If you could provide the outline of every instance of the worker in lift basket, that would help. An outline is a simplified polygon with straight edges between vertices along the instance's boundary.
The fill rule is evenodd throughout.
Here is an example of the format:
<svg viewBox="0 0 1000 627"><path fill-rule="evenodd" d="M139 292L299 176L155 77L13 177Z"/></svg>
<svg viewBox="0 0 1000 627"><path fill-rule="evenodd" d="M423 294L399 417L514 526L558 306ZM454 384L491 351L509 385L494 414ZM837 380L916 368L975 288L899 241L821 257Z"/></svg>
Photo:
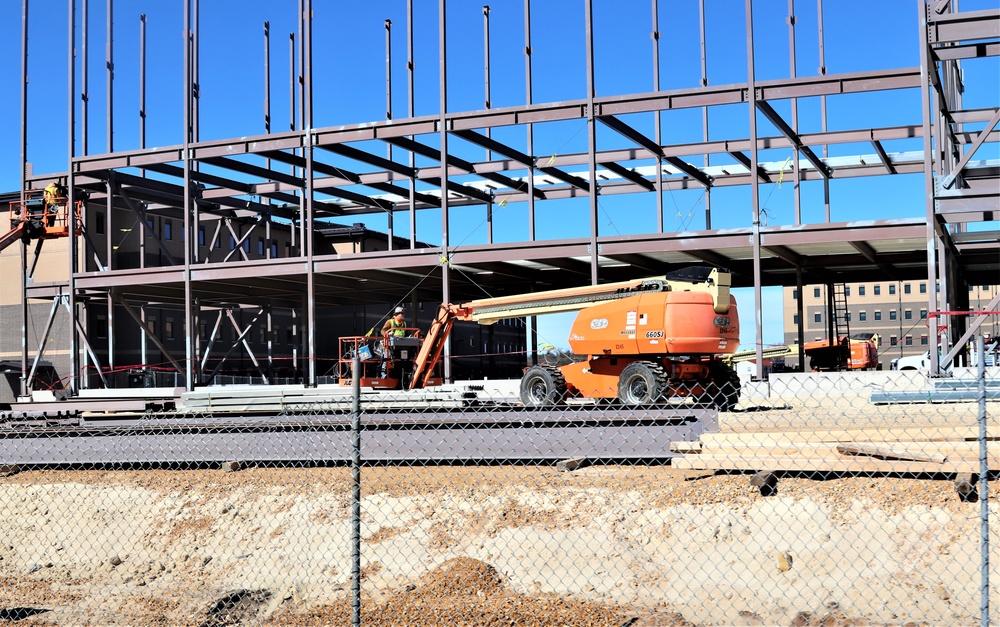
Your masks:
<svg viewBox="0 0 1000 627"><path fill-rule="evenodd" d="M393 316L386 321L382 328L381 333L384 336L404 337L406 333L405 329L406 325L404 318L404 311L403 307L396 307Z"/></svg>
<svg viewBox="0 0 1000 627"><path fill-rule="evenodd" d="M52 182L44 188L43 194L44 202L44 209L49 227L54 223L55 216L57 215L59 205L65 202L66 191L64 187L60 185L56 182Z"/></svg>

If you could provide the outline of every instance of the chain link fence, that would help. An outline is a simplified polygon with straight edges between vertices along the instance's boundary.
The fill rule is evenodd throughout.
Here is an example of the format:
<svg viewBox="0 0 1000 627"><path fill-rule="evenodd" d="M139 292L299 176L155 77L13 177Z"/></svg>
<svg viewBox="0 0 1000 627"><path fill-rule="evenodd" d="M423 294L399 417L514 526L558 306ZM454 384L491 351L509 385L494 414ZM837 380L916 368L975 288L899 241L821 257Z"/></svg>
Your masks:
<svg viewBox="0 0 1000 627"><path fill-rule="evenodd" d="M1000 600L997 507L999 372L956 369L948 379L889 371L775 374L763 382L744 377L722 389L643 400L659 392L657 379L637 378L628 404L559 397L526 409L519 382L474 382L405 393L320 386L218 386L184 394L172 410L45 416L6 411L0 431L0 581L0 620L35 625L549 625L556 626L753 625L983 625Z"/></svg>

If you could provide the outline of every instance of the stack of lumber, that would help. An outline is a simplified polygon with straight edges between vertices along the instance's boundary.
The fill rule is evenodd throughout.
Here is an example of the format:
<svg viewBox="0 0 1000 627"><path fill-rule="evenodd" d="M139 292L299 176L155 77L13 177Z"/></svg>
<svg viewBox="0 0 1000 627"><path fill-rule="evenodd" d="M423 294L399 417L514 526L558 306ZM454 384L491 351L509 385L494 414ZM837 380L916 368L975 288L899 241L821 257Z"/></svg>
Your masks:
<svg viewBox="0 0 1000 627"><path fill-rule="evenodd" d="M671 459L672 466L685 469L832 472L959 473L980 472L979 427L921 427L923 428L810 430L742 433L703 433L697 442L676 442L671 445L672 450L684 456ZM992 428L987 435L988 463L990 470L1000 470L1000 429Z"/></svg>

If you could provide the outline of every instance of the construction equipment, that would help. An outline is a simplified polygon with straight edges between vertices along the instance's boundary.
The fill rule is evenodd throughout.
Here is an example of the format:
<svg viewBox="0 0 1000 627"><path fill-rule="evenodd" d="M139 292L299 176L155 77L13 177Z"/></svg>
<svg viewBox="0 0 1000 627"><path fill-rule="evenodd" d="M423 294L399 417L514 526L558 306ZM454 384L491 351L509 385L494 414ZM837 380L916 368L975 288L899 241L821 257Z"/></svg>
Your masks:
<svg viewBox="0 0 1000 627"><path fill-rule="evenodd" d="M580 311L570 330L569 343L576 356L587 355L585 360L560 366L538 365L528 368L520 381L520 398L527 407L558 406L569 398L615 400L628 405L650 404L674 397L690 397L728 410L739 400L739 379L732 367L721 358L736 351L739 343L739 325L735 300L730 294L731 276L726 269L693 267L659 277L592 286L477 300L458 305L447 303L440 306L427 336L421 341L406 388L415 389L433 385L441 380L436 369L455 321L471 321L489 325L501 319L567 311ZM360 350L360 338L345 338Z"/></svg>
<svg viewBox="0 0 1000 627"><path fill-rule="evenodd" d="M0 252L17 241L35 239L42 240L69 236L69 213L67 209L67 199L63 197L53 198L51 204L45 200L41 190L33 190L26 193L24 202L16 201L10 203L9 214L11 229L0 237ZM79 234L80 217L82 209L82 201L76 201L75 232Z"/></svg>
<svg viewBox="0 0 1000 627"><path fill-rule="evenodd" d="M880 339L877 333L860 333L850 337L846 336L840 337L836 343L829 340L820 340L803 344L803 350L809 358L809 367L813 371L874 370L879 368L878 349Z"/></svg>

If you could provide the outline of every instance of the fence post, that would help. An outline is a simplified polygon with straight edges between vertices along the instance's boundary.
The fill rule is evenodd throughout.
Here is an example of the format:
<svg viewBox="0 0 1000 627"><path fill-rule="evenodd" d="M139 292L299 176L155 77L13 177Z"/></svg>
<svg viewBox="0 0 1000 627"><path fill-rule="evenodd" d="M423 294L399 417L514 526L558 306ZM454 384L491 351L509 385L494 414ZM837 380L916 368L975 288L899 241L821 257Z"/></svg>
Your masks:
<svg viewBox="0 0 1000 627"><path fill-rule="evenodd" d="M360 388L361 368L359 355L355 354L352 364L352 401L351 446L352 490L351 540L351 554L352 558L351 575L352 612L351 623L353 627L361 627L360 608L361 532L360 528L361 506L360 405Z"/></svg>
<svg viewBox="0 0 1000 627"><path fill-rule="evenodd" d="M990 623L989 598L989 532L988 477L989 473L987 445L986 390L984 339L981 333L976 340L976 353L978 357L978 392L980 465L979 498L981 506L981 548L982 554L981 571L982 581L981 622L984 627L988 627Z"/></svg>

